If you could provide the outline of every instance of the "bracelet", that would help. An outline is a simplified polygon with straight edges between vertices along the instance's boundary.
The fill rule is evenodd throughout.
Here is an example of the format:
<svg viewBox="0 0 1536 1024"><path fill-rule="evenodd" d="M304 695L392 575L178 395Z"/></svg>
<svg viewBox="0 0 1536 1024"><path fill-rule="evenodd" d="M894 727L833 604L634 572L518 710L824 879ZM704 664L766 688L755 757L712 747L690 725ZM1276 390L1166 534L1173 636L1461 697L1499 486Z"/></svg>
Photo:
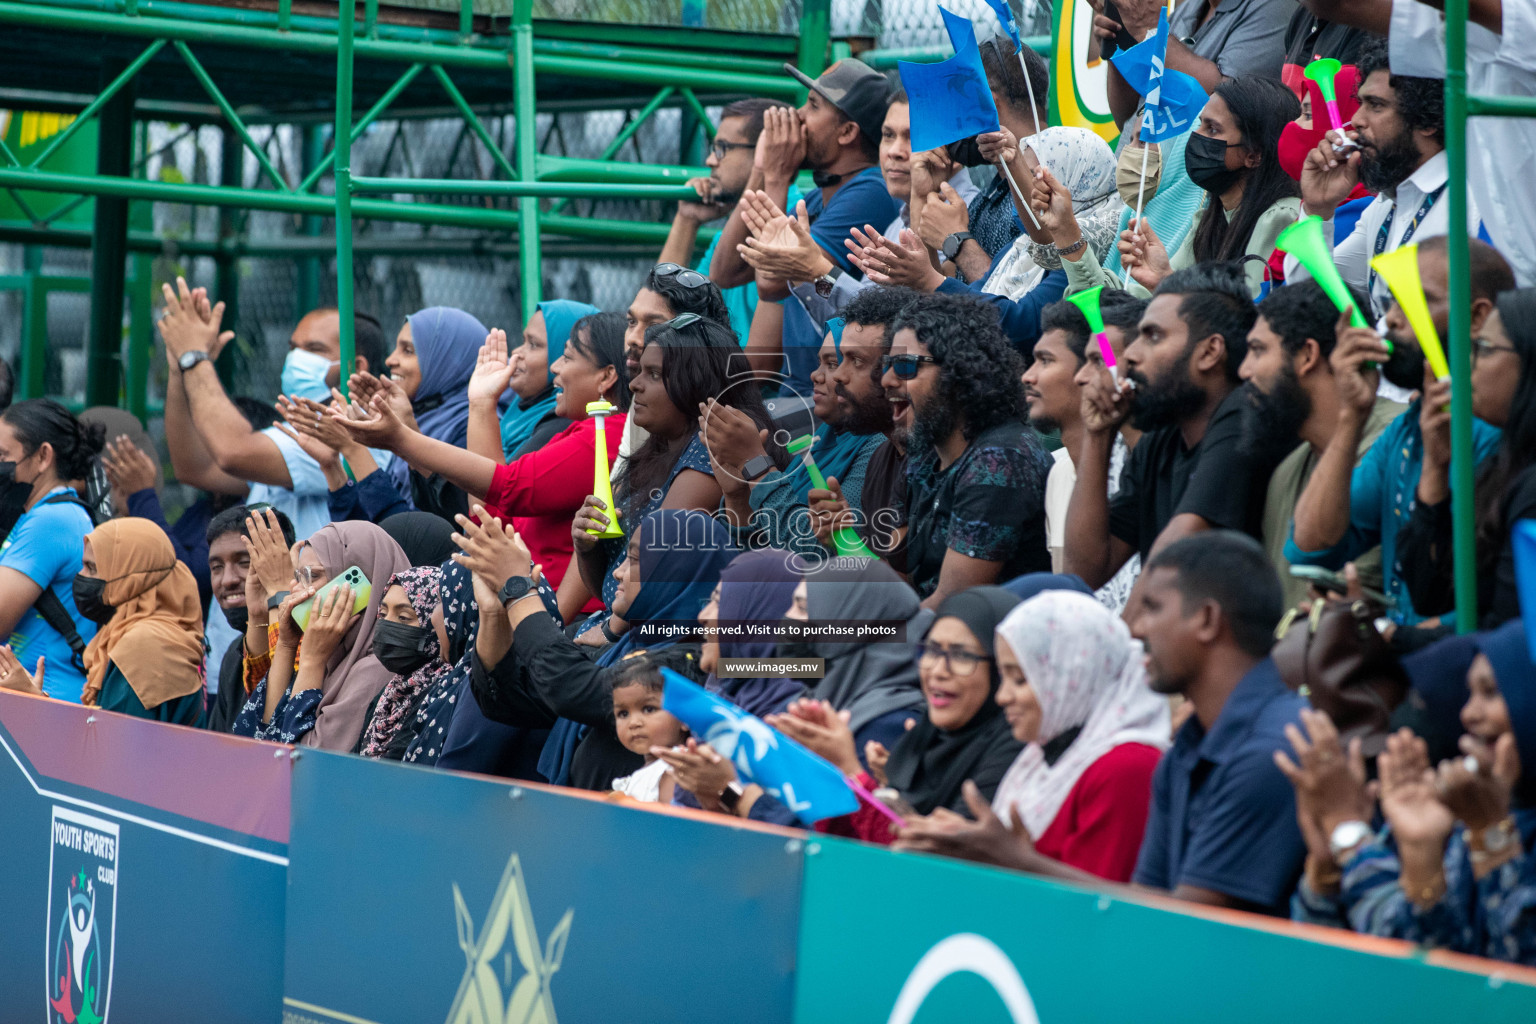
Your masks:
<svg viewBox="0 0 1536 1024"><path fill-rule="evenodd" d="M1419 910L1426 911L1437 905L1446 893L1446 882L1443 872L1439 872L1434 879L1415 890L1410 890L1400 881L1400 886L1408 900Z"/></svg>
<svg viewBox="0 0 1536 1024"><path fill-rule="evenodd" d="M1086 237L1080 237L1078 241L1069 246L1065 247L1053 246L1057 255L1061 257L1068 256L1081 250L1086 246Z"/></svg>

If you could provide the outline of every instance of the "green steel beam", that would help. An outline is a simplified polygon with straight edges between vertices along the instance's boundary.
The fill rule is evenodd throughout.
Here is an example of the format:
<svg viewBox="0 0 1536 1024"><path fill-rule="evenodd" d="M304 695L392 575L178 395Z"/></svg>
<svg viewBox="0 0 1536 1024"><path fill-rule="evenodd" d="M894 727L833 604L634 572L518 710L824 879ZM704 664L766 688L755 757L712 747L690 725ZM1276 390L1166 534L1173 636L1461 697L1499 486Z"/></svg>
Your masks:
<svg viewBox="0 0 1536 1024"><path fill-rule="evenodd" d="M355 143L366 129L384 112L426 66L417 62L411 65L365 114L353 126L351 142ZM326 162L317 160L296 191L308 193L323 175L328 166Z"/></svg>
<svg viewBox="0 0 1536 1024"><path fill-rule="evenodd" d="M515 179L518 175L498 145L447 74L440 65L433 65L432 70L465 122L487 150L494 161L508 179Z"/></svg>
<svg viewBox="0 0 1536 1024"><path fill-rule="evenodd" d="M803 72L814 79L826 68L830 37L830 18L831 0L803 0L799 25L800 31L795 64ZM802 88L793 79L789 79L794 85L794 95L798 98Z"/></svg>
<svg viewBox="0 0 1536 1024"><path fill-rule="evenodd" d="M656 52L649 48L586 42L567 41L536 37L534 45L535 56L545 54L588 58L612 61L640 60L653 61L657 59ZM694 67L726 71L745 72L775 76L782 74L782 60L756 59L730 53L678 51L668 52L665 62L681 67ZM540 25L541 32L546 26Z"/></svg>
<svg viewBox="0 0 1536 1024"><path fill-rule="evenodd" d="M355 365L354 281L353 262L353 186L350 167L352 124L354 54L353 45L355 7L351 0L346 0L344 13L339 12L338 33L333 160L337 287L341 366L339 388L343 397L349 394L348 379Z"/></svg>
<svg viewBox="0 0 1536 1024"><path fill-rule="evenodd" d="M888 70L896 67L897 61L913 61L925 63L941 61L953 55L953 51L947 48L913 47L868 50L859 55L860 60L878 70ZM1052 38L1048 36L1024 37L1023 45L1044 56L1048 56Z"/></svg>
<svg viewBox="0 0 1536 1024"><path fill-rule="evenodd" d="M28 246L24 255L24 265L29 279L23 300L22 344L20 355L18 399L41 397L45 393L48 345L47 328L47 298L50 282L42 273L42 251L34 246Z"/></svg>
<svg viewBox="0 0 1536 1024"><path fill-rule="evenodd" d="M132 257L134 273L128 293L129 311L129 331L125 370L125 403L128 411L144 424L150 412L147 393L150 368L153 352L153 257L141 253Z"/></svg>
<svg viewBox="0 0 1536 1024"><path fill-rule="evenodd" d="M706 136L712 140L715 134L715 127L704 107L691 88L683 88L681 91L684 99L696 118L698 123L703 129Z"/></svg>
<svg viewBox="0 0 1536 1024"><path fill-rule="evenodd" d="M628 123L623 126L598 157L598 161L609 161L636 132L672 95L676 90L670 85L659 90L656 94ZM562 198L553 205L550 212L558 213L568 205L569 198ZM541 155L538 159L541 166L549 158ZM545 177L545 172L541 169L538 176Z"/></svg>
<svg viewBox="0 0 1536 1024"><path fill-rule="evenodd" d="M1467 116L1536 117L1536 98L1481 95L1466 95Z"/></svg>
<svg viewBox="0 0 1536 1024"><path fill-rule="evenodd" d="M697 198L697 192L683 184L612 184L600 182L517 181L457 179L419 179L352 176L351 183L352 192L366 194L396 194L497 196L537 198L568 197L649 200L673 200Z"/></svg>
<svg viewBox="0 0 1536 1024"><path fill-rule="evenodd" d="M538 65L534 53L534 35L532 25L532 0L514 0L511 55L515 114L515 151L518 176L525 185L536 184L538 145L536 126L536 76ZM517 205L519 252L519 295L524 324L532 319L542 298L542 267L541 218L537 199L530 196L519 201Z"/></svg>
<svg viewBox="0 0 1536 1024"><path fill-rule="evenodd" d="M1451 380L1451 486L1456 627L1459 633L1470 633L1478 626L1472 418L1471 406L1470 281L1470 255L1465 243L1447 246L1450 311L1448 356ZM1467 120L1466 28L1468 0L1445 0L1446 59L1444 131L1448 178L1449 218L1447 235L1454 240L1468 237L1466 126Z"/></svg>
<svg viewBox="0 0 1536 1024"><path fill-rule="evenodd" d="M611 184L667 184L684 185L689 179L709 175L709 168L630 162L617 162L606 159L575 158L540 154L536 159L537 179L541 181L564 182L597 182Z"/></svg>
<svg viewBox="0 0 1536 1024"><path fill-rule="evenodd" d="M701 47L715 52L776 56L774 70L785 60L793 61L797 50L797 36L769 33L737 32L677 26L641 26L595 21L563 21L540 19L537 23L537 34L540 39L576 40L587 43L632 45L639 41L647 48L666 48L697 53Z"/></svg>
<svg viewBox="0 0 1536 1024"><path fill-rule="evenodd" d="M237 113L185 42L176 39L174 46L205 91L220 109L228 125L255 156L260 167L264 170L275 187L281 191L288 191L288 186L264 150L254 139Z"/></svg>
<svg viewBox="0 0 1536 1024"><path fill-rule="evenodd" d="M117 95L159 51L164 45L164 40L157 40L148 47L101 91L93 102L85 108L77 118L55 137L39 156L32 161L31 167L40 167L71 138L86 123Z"/></svg>

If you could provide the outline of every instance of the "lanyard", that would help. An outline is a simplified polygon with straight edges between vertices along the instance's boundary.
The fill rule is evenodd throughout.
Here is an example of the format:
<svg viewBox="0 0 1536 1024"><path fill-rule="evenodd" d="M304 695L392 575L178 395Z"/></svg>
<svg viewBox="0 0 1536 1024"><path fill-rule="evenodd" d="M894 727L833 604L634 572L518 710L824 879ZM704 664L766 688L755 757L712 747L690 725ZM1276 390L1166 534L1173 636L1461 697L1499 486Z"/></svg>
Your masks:
<svg viewBox="0 0 1536 1024"><path fill-rule="evenodd" d="M1448 181L1432 191L1427 193L1398 243L1398 248L1409 244L1418 227L1448 185ZM1374 247L1374 256L1380 256L1385 252L1396 211L1395 202L1378 231ZM1379 276L1372 265L1368 273L1368 293L1373 294Z"/></svg>

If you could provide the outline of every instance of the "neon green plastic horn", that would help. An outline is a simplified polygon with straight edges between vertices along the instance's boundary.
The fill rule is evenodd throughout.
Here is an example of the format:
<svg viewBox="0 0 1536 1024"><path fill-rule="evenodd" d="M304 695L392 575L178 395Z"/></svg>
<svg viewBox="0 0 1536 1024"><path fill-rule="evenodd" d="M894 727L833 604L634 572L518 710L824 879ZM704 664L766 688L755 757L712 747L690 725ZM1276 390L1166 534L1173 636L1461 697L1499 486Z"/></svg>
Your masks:
<svg viewBox="0 0 1536 1024"><path fill-rule="evenodd" d="M1100 298L1103 291L1103 285L1068 296L1068 301L1077 306L1087 320L1106 367L1115 375L1117 363L1106 333L1100 306Z"/></svg>
<svg viewBox="0 0 1536 1024"><path fill-rule="evenodd" d="M1350 311L1352 324L1357 327L1370 326L1355 303L1333 260L1331 248L1323 238L1321 218L1309 215L1282 231L1276 242L1276 248L1294 256L1322 288L1340 311Z"/></svg>
<svg viewBox="0 0 1536 1024"><path fill-rule="evenodd" d="M1333 58L1320 58L1310 63L1303 71L1304 76L1318 85L1326 106L1331 128L1342 135L1343 131L1343 121L1337 102L1335 79L1342 68L1341 62Z"/></svg>
<svg viewBox="0 0 1536 1024"><path fill-rule="evenodd" d="M833 547L838 555L873 558L878 557L863 541L852 527L840 527L832 533ZM814 435L808 434L792 440L785 448L792 455L799 454L815 489L828 490L827 484L813 458L810 450L814 442Z"/></svg>

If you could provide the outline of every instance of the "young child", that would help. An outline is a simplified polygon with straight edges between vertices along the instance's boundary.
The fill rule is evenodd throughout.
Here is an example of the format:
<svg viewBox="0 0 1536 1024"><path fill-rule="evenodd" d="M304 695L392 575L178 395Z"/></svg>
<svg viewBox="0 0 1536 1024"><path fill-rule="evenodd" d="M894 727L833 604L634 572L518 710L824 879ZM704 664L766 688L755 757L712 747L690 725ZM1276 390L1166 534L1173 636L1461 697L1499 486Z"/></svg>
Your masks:
<svg viewBox="0 0 1536 1024"><path fill-rule="evenodd" d="M617 736L624 747L646 758L644 767L628 776L613 781L614 790L642 802L671 803L674 780L665 763L650 753L652 746L672 747L683 743L689 734L688 729L672 715L662 709L663 681L659 668L666 667L696 680L699 674L697 654L689 647L672 647L654 652L640 652L624 660L617 666L612 679L612 696Z"/></svg>

